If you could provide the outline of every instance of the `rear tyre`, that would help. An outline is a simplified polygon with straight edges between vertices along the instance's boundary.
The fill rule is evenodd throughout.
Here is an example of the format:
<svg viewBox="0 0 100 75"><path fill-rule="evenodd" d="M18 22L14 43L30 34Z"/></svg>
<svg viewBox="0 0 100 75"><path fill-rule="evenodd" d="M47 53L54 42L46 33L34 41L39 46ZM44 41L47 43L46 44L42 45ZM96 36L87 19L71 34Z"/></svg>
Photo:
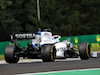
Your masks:
<svg viewBox="0 0 100 75"><path fill-rule="evenodd" d="M90 46L88 42L81 42L79 45L79 52L81 60L85 60L90 58L90 52L91 54Z"/></svg>
<svg viewBox="0 0 100 75"><path fill-rule="evenodd" d="M16 48L16 46L14 45L7 45L5 49L5 54L4 52L5 57L5 61L8 63L17 63L19 61L19 57L17 56L15 56Z"/></svg>
<svg viewBox="0 0 100 75"><path fill-rule="evenodd" d="M43 45L43 47L41 49L41 57L44 63L45 62L50 62L55 60L56 54L56 50L54 45Z"/></svg>

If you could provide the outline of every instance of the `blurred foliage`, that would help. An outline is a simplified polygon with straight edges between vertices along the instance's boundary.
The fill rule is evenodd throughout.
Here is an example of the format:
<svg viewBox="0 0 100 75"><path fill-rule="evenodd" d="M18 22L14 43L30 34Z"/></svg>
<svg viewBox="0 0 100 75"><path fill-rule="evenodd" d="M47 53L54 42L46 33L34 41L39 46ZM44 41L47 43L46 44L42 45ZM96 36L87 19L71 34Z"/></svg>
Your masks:
<svg viewBox="0 0 100 75"><path fill-rule="evenodd" d="M82 35L91 34L99 34L100 32L100 0L66 0L40 0L40 14L41 18L42 19L38 20L37 15L37 0L0 0L0 41L3 41L10 40L10 34L14 33L23 32L35 32L40 28L51 28L53 33L58 33L62 36Z"/></svg>

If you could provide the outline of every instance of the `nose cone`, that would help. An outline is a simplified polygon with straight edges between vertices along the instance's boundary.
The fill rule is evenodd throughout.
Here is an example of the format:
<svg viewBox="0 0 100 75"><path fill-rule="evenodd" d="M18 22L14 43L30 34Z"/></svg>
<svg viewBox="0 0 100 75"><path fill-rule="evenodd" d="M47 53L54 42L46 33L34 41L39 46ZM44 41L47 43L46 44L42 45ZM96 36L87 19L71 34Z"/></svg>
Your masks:
<svg viewBox="0 0 100 75"><path fill-rule="evenodd" d="M56 51L56 57L64 57L64 51L67 50L67 45L64 43L56 43L55 45L57 53Z"/></svg>

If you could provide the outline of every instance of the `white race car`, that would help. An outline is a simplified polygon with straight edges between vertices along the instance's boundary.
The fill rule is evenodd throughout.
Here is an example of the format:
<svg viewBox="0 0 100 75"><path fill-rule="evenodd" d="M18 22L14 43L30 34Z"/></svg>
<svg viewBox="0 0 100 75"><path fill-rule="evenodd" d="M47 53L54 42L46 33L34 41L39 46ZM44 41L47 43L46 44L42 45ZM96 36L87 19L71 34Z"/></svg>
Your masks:
<svg viewBox="0 0 100 75"><path fill-rule="evenodd" d="M57 35L52 35L52 33L47 29L43 31L38 31L37 34L31 33L19 33L12 35L11 36L11 42L12 44L6 46L5 51L5 58L6 62L11 63L17 63L19 61L19 57L30 58L34 59L37 58L41 58L44 62L53 61L57 58L69 58L73 57L72 58L80 56L80 57L82 60L87 59L91 58L90 57L91 50L90 49L89 43L85 42L80 43L79 48L79 53L73 49L73 45L70 41L69 43L69 39L67 40L62 41L64 42L60 42L60 40L61 36ZM31 43L27 43L29 44L25 47L21 48L20 45L17 40L21 39L19 40L26 39L27 39L31 41Z"/></svg>

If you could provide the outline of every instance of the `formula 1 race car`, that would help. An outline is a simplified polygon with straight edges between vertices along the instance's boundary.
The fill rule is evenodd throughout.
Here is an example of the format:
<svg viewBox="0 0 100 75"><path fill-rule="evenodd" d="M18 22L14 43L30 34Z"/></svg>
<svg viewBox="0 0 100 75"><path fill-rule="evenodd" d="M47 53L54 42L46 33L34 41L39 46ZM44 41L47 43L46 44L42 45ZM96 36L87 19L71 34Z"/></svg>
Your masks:
<svg viewBox="0 0 100 75"><path fill-rule="evenodd" d="M70 58L81 56L79 57L83 60L91 58L90 57L91 49L90 51L90 46L88 42L81 42L79 45L79 52L75 51L73 47L73 44L67 40L66 40L62 42L60 42L60 40L61 36L57 35L52 35L52 34L49 29L45 29L44 31L38 31L36 34L32 33L18 33L11 35L11 44L6 46L4 56L5 54L5 61L8 63L16 63L18 62L20 57L26 58L30 58L35 59L39 58L43 60L43 62L53 61L57 58ZM22 47L21 49L20 44L18 41L19 40L24 40L26 39L30 41L27 45L26 47Z"/></svg>

